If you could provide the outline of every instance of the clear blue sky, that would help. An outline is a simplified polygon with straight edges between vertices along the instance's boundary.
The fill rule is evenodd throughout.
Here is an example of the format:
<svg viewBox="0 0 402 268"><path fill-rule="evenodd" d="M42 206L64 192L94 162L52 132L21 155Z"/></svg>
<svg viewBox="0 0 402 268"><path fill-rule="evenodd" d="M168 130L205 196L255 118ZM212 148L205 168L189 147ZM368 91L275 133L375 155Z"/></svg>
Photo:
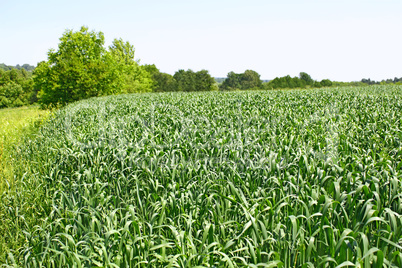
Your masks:
<svg viewBox="0 0 402 268"><path fill-rule="evenodd" d="M79 0L60 1L24 0L0 0L0 63L11 65L28 63L34 65L47 58L47 53L50 48L57 48L59 39L66 29L79 30L82 24L96 31L103 31L108 46L114 38L120 38L131 43L136 48L136 57L143 64L154 64L162 71L172 74L179 69L208 70L213 77L225 77L229 71L242 72L247 69L252 69L261 74L261 78L266 79L287 75L296 76L302 71L308 73L316 80L326 78L339 81L354 81L366 78L378 80L402 76L402 0L297 0L250 0L240 1L232 0L212 1L172 0L168 1L154 0L143 1L109 0Z"/></svg>

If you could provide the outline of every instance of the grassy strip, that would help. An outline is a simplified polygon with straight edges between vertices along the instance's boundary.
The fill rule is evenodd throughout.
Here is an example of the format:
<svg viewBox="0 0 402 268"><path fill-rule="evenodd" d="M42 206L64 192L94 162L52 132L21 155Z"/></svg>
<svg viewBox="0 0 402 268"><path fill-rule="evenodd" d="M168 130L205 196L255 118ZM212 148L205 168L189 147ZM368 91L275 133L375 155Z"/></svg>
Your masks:
<svg viewBox="0 0 402 268"><path fill-rule="evenodd" d="M15 159L13 157L13 153L15 150L15 146L21 142L22 137L32 134L44 119L49 115L49 111L40 110L37 106L31 106L29 107L13 108L0 110L0 194L7 188L11 188L14 183L13 174L13 167L12 163Z"/></svg>
<svg viewBox="0 0 402 268"><path fill-rule="evenodd" d="M36 220L37 213L33 210L40 193L33 188L34 184L30 181L23 181L21 176L28 167L21 161L17 160L18 151L23 140L35 134L44 120L49 116L50 112L42 110L35 106L14 108L0 110L0 195L1 199L0 214L0 263L4 263L6 253L11 248L15 249L20 247L24 244L24 239L20 230Z"/></svg>

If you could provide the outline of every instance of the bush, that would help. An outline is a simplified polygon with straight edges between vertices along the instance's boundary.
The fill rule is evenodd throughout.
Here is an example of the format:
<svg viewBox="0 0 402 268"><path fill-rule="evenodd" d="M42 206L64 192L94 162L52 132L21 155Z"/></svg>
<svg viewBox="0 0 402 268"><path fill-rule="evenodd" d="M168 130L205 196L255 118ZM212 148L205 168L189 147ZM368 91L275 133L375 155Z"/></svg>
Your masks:
<svg viewBox="0 0 402 268"><path fill-rule="evenodd" d="M0 87L0 108L15 107L19 107L25 105L23 104L27 104L26 100L22 99L24 91L23 92L22 86L17 84L13 82L12 82Z"/></svg>

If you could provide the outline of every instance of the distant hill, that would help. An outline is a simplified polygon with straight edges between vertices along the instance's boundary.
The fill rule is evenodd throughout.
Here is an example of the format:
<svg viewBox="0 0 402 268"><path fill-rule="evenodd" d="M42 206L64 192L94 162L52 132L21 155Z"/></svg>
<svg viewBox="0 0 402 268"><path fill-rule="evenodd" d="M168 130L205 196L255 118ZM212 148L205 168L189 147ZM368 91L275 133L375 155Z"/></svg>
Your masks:
<svg viewBox="0 0 402 268"><path fill-rule="evenodd" d="M35 66L32 66L28 64L23 64L21 67L18 63L16 66L10 66L3 63L0 64L0 69L4 70L5 71L11 70L12 69L16 69L20 70L21 69L25 69L27 71L33 71L35 68Z"/></svg>

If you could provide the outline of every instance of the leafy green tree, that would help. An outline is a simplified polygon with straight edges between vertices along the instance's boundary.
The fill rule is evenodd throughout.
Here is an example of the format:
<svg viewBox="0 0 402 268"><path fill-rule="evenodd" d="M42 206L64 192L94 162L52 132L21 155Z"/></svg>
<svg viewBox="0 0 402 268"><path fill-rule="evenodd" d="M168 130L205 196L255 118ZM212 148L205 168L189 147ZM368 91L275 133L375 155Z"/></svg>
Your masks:
<svg viewBox="0 0 402 268"><path fill-rule="evenodd" d="M328 79L324 79L322 80L321 80L320 84L322 85L320 86L327 87L331 87L333 83L332 82L332 81Z"/></svg>
<svg viewBox="0 0 402 268"><path fill-rule="evenodd" d="M305 80L303 80L298 77L294 77L293 80L296 87L297 88L304 88L306 87L306 83Z"/></svg>
<svg viewBox="0 0 402 268"><path fill-rule="evenodd" d="M131 70L128 74L124 79L124 81L122 89L117 93L135 93L148 92L152 92L152 90L154 83L151 76L143 67L144 66L136 65Z"/></svg>
<svg viewBox="0 0 402 268"><path fill-rule="evenodd" d="M215 82L214 78L212 77L211 76L207 70L202 70L195 73L195 90L198 91L211 91Z"/></svg>
<svg viewBox="0 0 402 268"><path fill-rule="evenodd" d="M19 79L19 73L17 69L12 69L9 71L9 75L10 81L12 81L17 82Z"/></svg>
<svg viewBox="0 0 402 268"><path fill-rule="evenodd" d="M262 82L258 73L252 70L246 70L240 77L240 87L243 91L244 90L255 88L261 88L262 84Z"/></svg>
<svg viewBox="0 0 402 268"><path fill-rule="evenodd" d="M3 63L1 63L0 66L0 70L5 71L12 69L11 68Z"/></svg>
<svg viewBox="0 0 402 268"><path fill-rule="evenodd" d="M182 69L181 69L177 71L173 76L177 83L178 87L178 91L184 91L188 92L197 90L196 89L195 84L195 73L190 69L186 71Z"/></svg>
<svg viewBox="0 0 402 268"><path fill-rule="evenodd" d="M270 88L274 89L283 88L305 88L306 86L306 81L298 77L292 77L288 75L284 77L278 77L272 80L265 85L265 88Z"/></svg>
<svg viewBox="0 0 402 268"><path fill-rule="evenodd" d="M102 32L89 31L87 27L81 27L80 31L74 32L71 30L67 30L60 39L57 51L51 49L48 53L48 61L40 63L34 71L34 83L35 87L38 91L39 102L44 106L51 106L64 105L71 102L86 98L97 96L121 93L142 92L151 91L152 85L152 80L150 76L134 59L134 48L128 42L124 42L120 39L115 39L108 51L104 46L104 36Z"/></svg>
<svg viewBox="0 0 402 268"><path fill-rule="evenodd" d="M240 89L241 87L241 74L238 74L233 72L229 72L226 79L224 80L220 86L220 89L223 90L231 90Z"/></svg>
<svg viewBox="0 0 402 268"><path fill-rule="evenodd" d="M178 91L178 86L176 81L172 75L166 73L160 72L158 73L156 73L153 77L154 79L157 83L154 89L155 92L169 92Z"/></svg>
<svg viewBox="0 0 402 268"><path fill-rule="evenodd" d="M22 86L13 82L12 82L0 87L0 108L12 107L16 107L23 106L24 104L28 104L24 100L24 92Z"/></svg>
<svg viewBox="0 0 402 268"><path fill-rule="evenodd" d="M188 92L193 91L209 91L214 90L215 86L215 81L210 75L207 70L203 70L195 72L190 69L186 71L181 69L176 72L173 77L176 80L178 91L184 91Z"/></svg>
<svg viewBox="0 0 402 268"><path fill-rule="evenodd" d="M80 31L74 32L71 30L67 30L60 39L57 51L51 49L48 53L48 61L40 63L34 71L34 77L35 87L40 89L38 95L40 103L45 106L58 105L62 105L85 98L107 94L115 93L117 86L117 74L109 70L114 67L111 56L107 55L107 51L104 47L104 36L102 32L96 33L83 26Z"/></svg>
<svg viewBox="0 0 402 268"><path fill-rule="evenodd" d="M237 90L235 89L245 90L255 88L261 88L262 86L262 82L258 73L252 70L247 70L243 73L238 74L233 72L229 72L227 77L222 83L220 86L221 91L222 90Z"/></svg>
<svg viewBox="0 0 402 268"><path fill-rule="evenodd" d="M310 86L314 85L314 81L309 74L308 74L304 72L300 72L299 77L300 79L305 81L306 85L310 85Z"/></svg>
<svg viewBox="0 0 402 268"><path fill-rule="evenodd" d="M315 81L313 85L314 87L318 88L322 87L322 84L320 82L316 81Z"/></svg>
<svg viewBox="0 0 402 268"><path fill-rule="evenodd" d="M33 81L31 75L31 73L22 68L18 69L13 68L7 71L0 70L0 108L11 107L16 107L29 104L34 102L36 94L33 89Z"/></svg>
<svg viewBox="0 0 402 268"><path fill-rule="evenodd" d="M143 67L146 71L150 73L152 78L154 82L152 87L154 92L164 92L177 91L178 89L177 83L173 76L169 74L160 72L158 68L153 64L151 65L143 65Z"/></svg>
<svg viewBox="0 0 402 268"><path fill-rule="evenodd" d="M109 49L110 54L108 55L110 58L109 62L111 62L110 71L116 73L117 77L116 82L116 88L121 89L117 93L128 93L147 92L151 92L152 90L153 83L151 75L145 68L139 65L139 63L134 60L135 50L133 46L129 42L125 42L121 39L115 39Z"/></svg>
<svg viewBox="0 0 402 268"><path fill-rule="evenodd" d="M114 59L117 64L118 62L120 66L125 66L123 67L127 68L131 66L136 65L136 63L134 59L135 51L134 47L128 42L125 42L121 39L114 39L112 45L108 47L111 55Z"/></svg>

